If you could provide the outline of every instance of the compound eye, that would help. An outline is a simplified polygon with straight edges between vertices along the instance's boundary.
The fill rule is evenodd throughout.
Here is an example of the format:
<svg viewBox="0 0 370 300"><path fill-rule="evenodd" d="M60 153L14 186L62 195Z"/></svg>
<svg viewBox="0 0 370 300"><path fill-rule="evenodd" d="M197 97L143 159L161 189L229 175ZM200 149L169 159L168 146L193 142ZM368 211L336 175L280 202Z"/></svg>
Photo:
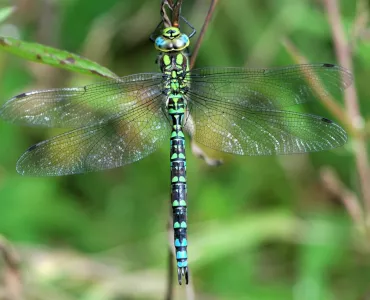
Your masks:
<svg viewBox="0 0 370 300"><path fill-rule="evenodd" d="M186 34L182 34L178 28L174 27L168 27L163 30L161 35L155 39L155 48L159 50L160 51L166 52L173 51L181 51L187 47L189 46L189 38Z"/></svg>

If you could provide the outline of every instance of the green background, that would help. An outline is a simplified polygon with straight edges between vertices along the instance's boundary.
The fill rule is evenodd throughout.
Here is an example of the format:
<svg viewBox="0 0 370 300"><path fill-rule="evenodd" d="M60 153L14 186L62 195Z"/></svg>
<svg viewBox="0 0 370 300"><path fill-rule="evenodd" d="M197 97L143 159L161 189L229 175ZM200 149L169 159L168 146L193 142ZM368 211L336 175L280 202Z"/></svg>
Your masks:
<svg viewBox="0 0 370 300"><path fill-rule="evenodd" d="M353 151L353 142L350 137L348 144L337 150L311 154L276 157L237 157L205 149L210 156L224 159L224 166L213 168L193 156L188 148L189 256L192 282L197 299L306 300L360 300L370 296L369 240L365 237L359 224L355 225L338 196L331 194L322 180L323 171L331 167L343 183L362 200ZM160 150L139 162L117 169L91 174L49 178L22 177L14 171L17 158L31 145L61 132L55 129L25 128L0 121L0 235L9 240L21 257L21 269L26 299L164 299L167 276L168 235L166 231L169 208L169 145L164 144ZM143 72L158 72L155 62L157 53L148 38L159 22L159 0L119 1L64 0L60 1L14 1L19 9L0 26L0 35L8 35L78 53L107 67L120 76ZM337 63L327 15L321 1L269 0L220 0L201 47L196 66L242 66L259 67L282 66L296 63L282 43L288 38L310 62ZM97 79L29 62L0 51L0 104L19 93L36 89L79 86ZM354 49L355 83L360 101L360 108L365 121L369 119L370 41L362 38ZM182 12L199 32L211 1L185 0ZM356 14L356 0L342 0L340 4L346 32L349 36ZM312 102L306 108L313 113L336 120L320 102ZM175 299L185 299L185 288L175 286ZM0 270L7 272L4 262Z"/></svg>

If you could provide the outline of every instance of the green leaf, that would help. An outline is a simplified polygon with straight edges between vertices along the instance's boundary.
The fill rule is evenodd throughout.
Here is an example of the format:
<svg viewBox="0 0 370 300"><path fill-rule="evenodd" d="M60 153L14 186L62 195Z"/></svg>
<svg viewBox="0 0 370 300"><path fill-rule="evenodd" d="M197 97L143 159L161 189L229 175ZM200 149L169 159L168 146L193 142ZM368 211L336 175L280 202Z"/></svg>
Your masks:
<svg viewBox="0 0 370 300"><path fill-rule="evenodd" d="M9 37L0 37L0 48L6 51L31 61L33 61L61 68L75 72L108 78L117 78L118 76L108 69L96 63L76 54L35 43L29 43Z"/></svg>
<svg viewBox="0 0 370 300"><path fill-rule="evenodd" d="M13 6L8 6L10 7L5 7L0 9L0 23L4 22L15 10L15 7Z"/></svg>
<svg viewBox="0 0 370 300"><path fill-rule="evenodd" d="M202 229L192 234L192 242L189 246L191 255L189 258L190 262L194 261L193 269L199 269L208 264L212 264L228 255L231 255L236 252L247 247L252 248L267 241L276 240L291 240L294 236L298 220L295 216L288 212L283 210L279 210L266 212L256 213L247 217L236 219L232 222L228 222L227 227L224 223L213 221L208 224L202 224Z"/></svg>

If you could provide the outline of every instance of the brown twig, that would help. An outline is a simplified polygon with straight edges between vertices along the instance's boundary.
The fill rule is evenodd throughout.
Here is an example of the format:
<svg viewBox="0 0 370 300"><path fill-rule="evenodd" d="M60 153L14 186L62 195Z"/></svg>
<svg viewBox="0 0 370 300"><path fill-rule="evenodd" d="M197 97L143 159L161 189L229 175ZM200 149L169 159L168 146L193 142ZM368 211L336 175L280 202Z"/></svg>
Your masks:
<svg viewBox="0 0 370 300"><path fill-rule="evenodd" d="M365 31L366 31L366 27L369 21L370 16L369 15L369 5L366 0L358 0L357 2L356 15L353 24L350 37L349 45L351 53L355 52L357 41L362 38Z"/></svg>
<svg viewBox="0 0 370 300"><path fill-rule="evenodd" d="M15 251L8 241L2 237L0 237L0 252L5 265L4 276L4 282L7 299L14 300L19 300L23 299L22 294L23 294L22 290L22 286L21 275L19 269L19 265L20 263L19 258Z"/></svg>
<svg viewBox="0 0 370 300"><path fill-rule="evenodd" d="M167 10L168 6L171 10L173 6L172 0L162 0L162 2L160 12L164 26L165 27L171 27L172 25L172 23L167 13Z"/></svg>
<svg viewBox="0 0 370 300"><path fill-rule="evenodd" d="M353 72L353 67L351 55L349 46L345 36L343 25L341 20L339 8L337 0L323 0L327 11L328 17L332 32L335 47L336 55L340 64L344 67ZM349 115L353 122L357 122L362 119L359 110L356 91L353 84L352 87L347 89L345 93L345 102L347 111Z"/></svg>
<svg viewBox="0 0 370 300"><path fill-rule="evenodd" d="M197 41L193 50L193 52L190 61L190 68L191 70L194 66L200 47L203 40L209 24L210 22L216 6L218 2L218 0L212 0L209 10L202 28Z"/></svg>
<svg viewBox="0 0 370 300"><path fill-rule="evenodd" d="M174 262L174 258L175 260L172 250L168 251L168 279L167 293L165 299L170 300L172 300L174 295L174 267L175 269ZM173 245L170 245L170 247L173 247Z"/></svg>
<svg viewBox="0 0 370 300"><path fill-rule="evenodd" d="M172 216L172 209L171 209L169 214L168 225L168 242L169 240L168 249L168 270L166 295L165 299L168 300L172 300L174 295L174 272L173 272L175 267L174 264L175 255L174 244L174 233L172 223L173 223Z"/></svg>
<svg viewBox="0 0 370 300"><path fill-rule="evenodd" d="M175 6L173 6L173 12L172 23L174 27L179 27L180 17L181 13L181 9L183 0L178 0Z"/></svg>
<svg viewBox="0 0 370 300"><path fill-rule="evenodd" d="M187 284L185 288L186 292L186 299L189 300L195 300L195 292L194 287L192 282L194 281L190 280L188 284ZM190 269L189 271L189 276L191 276Z"/></svg>
<svg viewBox="0 0 370 300"><path fill-rule="evenodd" d="M349 70L353 73L353 66L350 48L345 36L344 29L340 15L340 11L337 0L322 0L327 11L328 17L332 32L335 49L338 60L341 65ZM365 216L368 217L370 212L370 172L366 144L363 136L359 136L354 139L353 145L356 161L356 165L360 180L362 194L366 211ZM359 108L357 93L354 85L353 85L347 89L345 93L345 102L348 115L354 127L361 128L362 130L363 119L360 113Z"/></svg>
<svg viewBox="0 0 370 300"><path fill-rule="evenodd" d="M165 27L169 27L173 26L175 27L179 27L180 18L181 14L181 9L183 1L184 0L178 0L175 5L173 0L162 0L161 8L160 12L162 17L162 21L163 21ZM168 9L173 12L172 13L172 17L171 19L168 15L167 10Z"/></svg>
<svg viewBox="0 0 370 300"><path fill-rule="evenodd" d="M324 187L333 195L341 200L355 224L363 225L363 216L359 201L356 195L352 191L345 187L338 177L333 169L328 167L325 167L320 170L321 179L324 184Z"/></svg>

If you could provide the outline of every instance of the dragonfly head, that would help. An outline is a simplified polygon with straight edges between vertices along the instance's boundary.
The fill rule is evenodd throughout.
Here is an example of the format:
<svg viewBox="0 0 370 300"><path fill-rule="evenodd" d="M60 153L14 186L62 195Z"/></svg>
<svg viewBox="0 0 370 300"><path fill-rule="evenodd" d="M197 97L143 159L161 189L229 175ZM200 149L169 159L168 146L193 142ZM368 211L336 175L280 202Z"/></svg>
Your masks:
<svg viewBox="0 0 370 300"><path fill-rule="evenodd" d="M179 28L175 27L168 27L164 29L163 30L161 34L161 35L156 38L155 43L155 48L160 51L164 52L177 51L181 51L188 47L190 42L189 38L187 35L180 32Z"/></svg>

